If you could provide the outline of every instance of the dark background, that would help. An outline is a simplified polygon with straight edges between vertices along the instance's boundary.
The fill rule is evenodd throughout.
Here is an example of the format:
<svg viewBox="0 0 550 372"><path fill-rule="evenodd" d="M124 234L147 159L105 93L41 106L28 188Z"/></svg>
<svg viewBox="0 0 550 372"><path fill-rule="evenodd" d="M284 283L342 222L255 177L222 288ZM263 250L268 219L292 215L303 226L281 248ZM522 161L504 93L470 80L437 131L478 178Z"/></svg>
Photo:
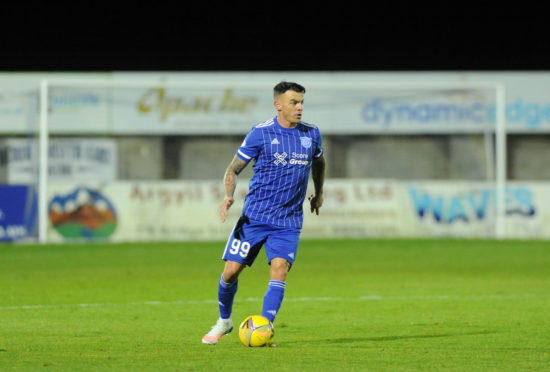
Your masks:
<svg viewBox="0 0 550 372"><path fill-rule="evenodd" d="M382 4L363 3L356 5L332 2L328 4L264 3L220 5L215 2L187 3L140 2L124 5L85 1L78 4L9 5L4 10L0 41L1 58L0 71L139 71L154 70L177 71L271 71L284 70L307 71L356 71L471 70L497 71L510 70L550 70L550 55L548 22L545 10L517 3L508 6L491 2L431 4L389 2Z"/></svg>

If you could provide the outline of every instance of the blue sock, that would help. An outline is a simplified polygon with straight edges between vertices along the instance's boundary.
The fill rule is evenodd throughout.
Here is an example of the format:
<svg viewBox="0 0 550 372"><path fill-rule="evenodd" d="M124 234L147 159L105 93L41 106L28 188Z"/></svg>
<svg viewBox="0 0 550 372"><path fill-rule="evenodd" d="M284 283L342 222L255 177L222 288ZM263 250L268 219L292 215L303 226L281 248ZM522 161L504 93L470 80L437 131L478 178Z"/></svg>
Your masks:
<svg viewBox="0 0 550 372"><path fill-rule="evenodd" d="M228 319L231 317L233 301L238 288L238 281L231 283L226 283L223 279L223 273L219 280L218 291L218 301L220 313L220 317L223 319Z"/></svg>
<svg viewBox="0 0 550 372"><path fill-rule="evenodd" d="M263 304L262 315L267 318L272 322L273 322L281 306L283 300L286 284L284 281L270 280L268 286L268 288L265 294Z"/></svg>

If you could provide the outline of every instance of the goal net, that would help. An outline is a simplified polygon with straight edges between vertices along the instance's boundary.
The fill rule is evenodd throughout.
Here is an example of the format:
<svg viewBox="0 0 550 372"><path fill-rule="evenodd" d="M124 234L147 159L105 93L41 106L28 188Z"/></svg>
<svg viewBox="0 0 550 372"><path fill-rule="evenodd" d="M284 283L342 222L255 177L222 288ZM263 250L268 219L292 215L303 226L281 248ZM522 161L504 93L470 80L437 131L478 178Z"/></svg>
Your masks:
<svg viewBox="0 0 550 372"><path fill-rule="evenodd" d="M129 241L205 239L223 241L238 217L252 171L251 165L239 177L235 205L226 224L219 224L216 213L223 194L222 178L227 165L252 126L275 116L271 89L276 82L264 78L251 81L222 81L214 77L208 81L78 80L44 80L40 89L38 208L39 241L94 240ZM506 185L506 133L504 119L504 88L496 83L417 82L409 83L370 83L366 81L322 81L306 76L298 81L307 88L303 119L318 126L323 134L327 165L324 205L320 216L311 216L306 208L303 235L307 237L506 237L506 200L510 198Z"/></svg>

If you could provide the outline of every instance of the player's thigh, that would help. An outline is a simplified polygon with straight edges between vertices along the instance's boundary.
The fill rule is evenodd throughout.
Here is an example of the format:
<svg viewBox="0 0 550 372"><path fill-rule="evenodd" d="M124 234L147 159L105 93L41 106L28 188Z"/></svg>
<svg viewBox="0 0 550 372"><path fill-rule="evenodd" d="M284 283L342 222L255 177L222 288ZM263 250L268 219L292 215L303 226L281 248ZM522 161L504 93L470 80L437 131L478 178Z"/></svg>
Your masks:
<svg viewBox="0 0 550 372"><path fill-rule="evenodd" d="M300 231L295 229L275 229L269 236L265 244L266 253L269 263L275 258L281 258L287 261L291 265L294 263L298 250Z"/></svg>
<svg viewBox="0 0 550 372"><path fill-rule="evenodd" d="M230 235L223 254L222 259L226 261L232 261L251 266L256 258L266 239L268 232L259 225L246 219L241 218Z"/></svg>

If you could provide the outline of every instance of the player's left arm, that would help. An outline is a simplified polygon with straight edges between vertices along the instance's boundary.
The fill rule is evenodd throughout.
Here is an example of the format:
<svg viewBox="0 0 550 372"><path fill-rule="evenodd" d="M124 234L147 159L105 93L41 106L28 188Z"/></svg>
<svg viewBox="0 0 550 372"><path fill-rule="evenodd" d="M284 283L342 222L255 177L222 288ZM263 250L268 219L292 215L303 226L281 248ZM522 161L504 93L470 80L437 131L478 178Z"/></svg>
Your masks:
<svg viewBox="0 0 550 372"><path fill-rule="evenodd" d="M319 210L323 204L323 187L325 175L325 160L323 155L317 158L313 158L312 167L312 177L314 185L315 194L309 197L311 213L315 211L316 215L319 215Z"/></svg>

